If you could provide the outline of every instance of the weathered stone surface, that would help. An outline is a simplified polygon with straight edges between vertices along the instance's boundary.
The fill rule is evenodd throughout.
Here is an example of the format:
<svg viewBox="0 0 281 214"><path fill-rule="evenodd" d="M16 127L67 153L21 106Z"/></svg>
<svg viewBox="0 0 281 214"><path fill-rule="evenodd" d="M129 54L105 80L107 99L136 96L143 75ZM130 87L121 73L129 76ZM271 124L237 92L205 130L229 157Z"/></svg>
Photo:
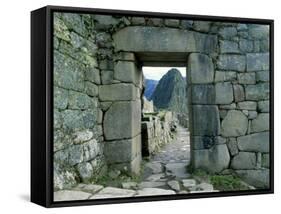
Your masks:
<svg viewBox="0 0 281 214"><path fill-rule="evenodd" d="M153 174L145 178L145 181L164 181L168 179L166 178L164 173L159 173L157 174Z"/></svg>
<svg viewBox="0 0 281 214"><path fill-rule="evenodd" d="M215 103L218 104L228 104L232 102L233 100L233 88L231 83L229 82L225 82L223 83L216 83L215 86L215 90L216 96Z"/></svg>
<svg viewBox="0 0 281 214"><path fill-rule="evenodd" d="M117 102L113 103L107 112L105 113L103 127L104 125L104 131L105 139L108 140L120 139L129 138L133 137L137 135L141 132L141 105L140 101L131 101L129 102Z"/></svg>
<svg viewBox="0 0 281 214"><path fill-rule="evenodd" d="M86 94L88 94L90 96L97 96L98 94L98 86L92 83L87 81L86 83L85 81L85 90Z"/></svg>
<svg viewBox="0 0 281 214"><path fill-rule="evenodd" d="M252 124L251 128L251 132L257 132L268 131L269 129L269 123L270 117L269 113L262 113L258 114L257 118L252 121L251 126Z"/></svg>
<svg viewBox="0 0 281 214"><path fill-rule="evenodd" d="M220 172L228 167L230 159L230 157L228 149L226 145L227 144L219 144L207 150L194 150L193 152L194 157L193 155L194 162L193 160L194 167L198 169L202 169L212 173Z"/></svg>
<svg viewBox="0 0 281 214"><path fill-rule="evenodd" d="M135 100L136 98L136 88L133 84L119 83L121 84L103 85L99 86L99 96L102 102L103 101L118 101Z"/></svg>
<svg viewBox="0 0 281 214"><path fill-rule="evenodd" d="M96 84L100 84L101 83L100 78L100 74L98 69L94 68L87 68L85 72L85 79L92 82Z"/></svg>
<svg viewBox="0 0 281 214"><path fill-rule="evenodd" d="M249 110L256 110L257 108L257 103L252 101L245 101L241 102L238 102L238 109Z"/></svg>
<svg viewBox="0 0 281 214"><path fill-rule="evenodd" d="M269 36L269 25L264 25L252 24L254 25L249 25L249 36L255 39L267 39Z"/></svg>
<svg viewBox="0 0 281 214"><path fill-rule="evenodd" d="M54 87L54 107L60 109L65 109L67 107L68 103L68 90L63 89L58 87Z"/></svg>
<svg viewBox="0 0 281 214"><path fill-rule="evenodd" d="M137 191L137 195L135 196L146 196L161 195L171 195L176 194L175 192L171 190L167 190L158 188L144 188L142 189Z"/></svg>
<svg viewBox="0 0 281 214"><path fill-rule="evenodd" d="M256 166L256 154L251 152L240 152L236 155L235 155L231 161L231 168L236 169L254 169Z"/></svg>
<svg viewBox="0 0 281 214"><path fill-rule="evenodd" d="M188 71L190 71L191 81L191 83L212 83L214 79L214 67L211 58L210 59L207 55L195 53L193 53L189 55L188 62Z"/></svg>
<svg viewBox="0 0 281 214"><path fill-rule="evenodd" d="M239 43L239 47L242 52L252 52L254 47L253 41L244 39L240 39Z"/></svg>
<svg viewBox="0 0 281 214"><path fill-rule="evenodd" d="M219 109L228 109L226 110L236 109L236 103L233 103L229 104L219 105Z"/></svg>
<svg viewBox="0 0 281 214"><path fill-rule="evenodd" d="M219 134L220 130L220 123L218 107L214 105L194 105L192 106L193 112L192 110L193 116L193 134L199 136L205 136L203 135L212 136L216 136Z"/></svg>
<svg viewBox="0 0 281 214"><path fill-rule="evenodd" d="M269 70L269 53L254 53L250 54L250 53L246 55L247 57L247 71L256 71Z"/></svg>
<svg viewBox="0 0 281 214"><path fill-rule="evenodd" d="M53 179L54 185L54 190L60 190L65 188L69 188L77 184L77 176L74 168L69 166L63 166L55 162L54 163L54 175Z"/></svg>
<svg viewBox="0 0 281 214"><path fill-rule="evenodd" d="M195 21L194 20L193 25L194 30L202 32L207 32L209 31L211 26L211 22L205 21Z"/></svg>
<svg viewBox="0 0 281 214"><path fill-rule="evenodd" d="M270 155L268 154L263 154L262 157L262 167L269 168L270 166Z"/></svg>
<svg viewBox="0 0 281 214"><path fill-rule="evenodd" d="M269 151L269 132L260 132L262 133L257 133L239 137L237 139L238 146L239 150L244 151L255 152L259 152L268 153Z"/></svg>
<svg viewBox="0 0 281 214"><path fill-rule="evenodd" d="M237 153L239 152L236 138L229 138L227 142L227 144L229 151L232 156L239 154Z"/></svg>
<svg viewBox="0 0 281 214"><path fill-rule="evenodd" d="M105 60L100 60L99 63L99 68L102 70L113 70L114 68L114 64L113 60L103 59Z"/></svg>
<svg viewBox="0 0 281 214"><path fill-rule="evenodd" d="M241 84L255 84L256 82L256 78L255 73L239 73L237 77L238 77L238 83Z"/></svg>
<svg viewBox="0 0 281 214"><path fill-rule="evenodd" d="M225 117L222 122L221 132L222 136L228 137L232 137L244 135L246 134L248 124L248 120L246 116L240 111L234 110L230 110Z"/></svg>
<svg viewBox="0 0 281 214"><path fill-rule="evenodd" d="M170 181L167 182L167 183L172 189L176 191L180 191L180 186L178 181L174 180Z"/></svg>
<svg viewBox="0 0 281 214"><path fill-rule="evenodd" d="M79 91L83 91L84 87L84 72L82 72L84 68L80 63L56 51L54 51L54 85L60 86L63 88L67 89L71 89Z"/></svg>
<svg viewBox="0 0 281 214"><path fill-rule="evenodd" d="M140 174L142 158L141 155L139 155L133 160L129 162L119 163L114 163L113 166L117 169L132 176L135 176Z"/></svg>
<svg viewBox="0 0 281 214"><path fill-rule="evenodd" d="M190 176L187 172L187 168L186 170L187 164L185 163L169 163L165 165L166 171L166 172L168 175L172 175L178 178L188 178Z"/></svg>
<svg viewBox="0 0 281 214"><path fill-rule="evenodd" d="M244 89L242 85L234 84L233 87L234 94L234 98L235 102L245 101L243 100L245 100L245 96Z"/></svg>
<svg viewBox="0 0 281 214"><path fill-rule="evenodd" d="M83 163L81 163L77 165L77 169L80 177L83 182L87 182L92 178L93 174L93 168L91 164L87 162Z"/></svg>
<svg viewBox="0 0 281 214"><path fill-rule="evenodd" d="M102 70L101 73L101 81L103 85L111 84L113 82L113 78L114 74L113 70Z"/></svg>
<svg viewBox="0 0 281 214"><path fill-rule="evenodd" d="M254 186L258 188L269 188L269 182L270 184L269 175L270 177L268 169L261 169L259 170L236 170L236 173L244 180L249 184Z"/></svg>
<svg viewBox="0 0 281 214"><path fill-rule="evenodd" d="M114 71L114 78L123 82L138 84L139 86L141 77L141 72L139 71L138 70L134 62L132 62L118 61L115 66Z"/></svg>
<svg viewBox="0 0 281 214"><path fill-rule="evenodd" d="M246 65L246 61L245 56L239 55L220 55L218 61L217 65L219 69L226 70L240 71L241 72L245 71Z"/></svg>
<svg viewBox="0 0 281 214"><path fill-rule="evenodd" d="M131 197L135 195L137 193L133 190L123 189L112 187L107 187L103 189L96 194L89 198L91 199L95 199L110 198Z"/></svg>
<svg viewBox="0 0 281 214"><path fill-rule="evenodd" d="M231 39L237 35L237 31L235 27L224 27L219 30L219 34L225 39Z"/></svg>
<svg viewBox="0 0 281 214"><path fill-rule="evenodd" d="M269 99L269 95L270 91L269 84L267 83L258 83L260 84L253 85L249 85L245 87L246 96L246 100L260 100Z"/></svg>
<svg viewBox="0 0 281 214"><path fill-rule="evenodd" d="M217 37L212 35L207 35L195 32L184 30L168 28L162 28L146 26L145 27L137 26L124 28L113 35L114 42L116 51L143 52L151 51L156 52L195 52L210 53L214 51L216 46L217 41Z"/></svg>
<svg viewBox="0 0 281 214"><path fill-rule="evenodd" d="M165 19L164 24L169 27L178 27L180 22L178 21L180 20L174 19Z"/></svg>
<svg viewBox="0 0 281 214"><path fill-rule="evenodd" d="M238 48L238 43L233 41L224 40L220 40L220 52L223 53L238 53L240 52Z"/></svg>
<svg viewBox="0 0 281 214"><path fill-rule="evenodd" d="M68 108L71 109L87 109L95 107L97 107L97 100L93 98L92 98L87 95L83 93L73 91L69 91L69 103Z"/></svg>
<svg viewBox="0 0 281 214"><path fill-rule="evenodd" d="M256 80L259 82L269 82L270 78L270 72L268 71L258 71L260 72L256 72Z"/></svg>
<svg viewBox="0 0 281 214"><path fill-rule="evenodd" d="M236 72L230 71L225 72L223 71L216 71L215 74L215 82L220 82L231 81L236 80Z"/></svg>
<svg viewBox="0 0 281 214"><path fill-rule="evenodd" d="M73 139L74 143L76 143L77 144L85 142L89 140L93 137L93 132L89 130L85 130L81 131L78 131L73 134L74 136L74 141Z"/></svg>
<svg viewBox="0 0 281 214"><path fill-rule="evenodd" d="M192 103L195 104L214 104L215 102L215 89L213 85L201 84L203 85L192 85Z"/></svg>
<svg viewBox="0 0 281 214"><path fill-rule="evenodd" d="M77 185L74 189L75 190L81 190L81 191L90 193L94 194L101 190L102 188L103 190L103 186L101 185L91 184L87 184L81 183Z"/></svg>
<svg viewBox="0 0 281 214"><path fill-rule="evenodd" d="M64 129L69 130L78 129L89 128L93 128L93 127L96 123L97 114L96 110L85 110L82 112L79 110L66 110L62 112L61 113L62 121L62 125Z"/></svg>
<svg viewBox="0 0 281 214"><path fill-rule="evenodd" d="M135 182L123 182L122 184L122 188L125 189L136 189L137 187L137 183Z"/></svg>
<svg viewBox="0 0 281 214"><path fill-rule="evenodd" d="M118 53L115 59L117 61L130 61L135 62L136 60L135 54L130 52L121 52L119 53Z"/></svg>
<svg viewBox="0 0 281 214"><path fill-rule="evenodd" d="M139 135L131 139L126 140L114 141L109 141L105 143L104 152L106 159L108 163L117 163L128 162L134 160L137 156L141 155L141 136Z"/></svg>
<svg viewBox="0 0 281 214"><path fill-rule="evenodd" d="M163 26L164 20L160 18L150 18L147 23L149 26Z"/></svg>
<svg viewBox="0 0 281 214"><path fill-rule="evenodd" d="M94 18L96 21L95 28L99 30L107 30L118 24L118 19L116 19L109 15L95 15Z"/></svg>
<svg viewBox="0 0 281 214"><path fill-rule="evenodd" d="M133 25L145 25L145 21L144 17L132 17L131 22Z"/></svg>
<svg viewBox="0 0 281 214"><path fill-rule="evenodd" d="M248 114L248 118L251 119L255 119L257 116L257 111L249 111Z"/></svg>
<svg viewBox="0 0 281 214"><path fill-rule="evenodd" d="M270 110L270 106L269 101L259 101L258 104L258 110L261 112L269 112Z"/></svg>
<svg viewBox="0 0 281 214"><path fill-rule="evenodd" d="M79 200L83 200L90 199L88 198L92 195L90 193L82 192L83 191L69 190L60 190L62 191L58 191L54 192L54 201L66 201Z"/></svg>
<svg viewBox="0 0 281 214"><path fill-rule="evenodd" d="M191 29L193 26L193 21L191 20L181 20L181 28L186 29Z"/></svg>
<svg viewBox="0 0 281 214"><path fill-rule="evenodd" d="M191 189L191 193L202 192L213 192L214 190L213 185L208 183L202 182L204 183L201 183L191 188L189 189Z"/></svg>

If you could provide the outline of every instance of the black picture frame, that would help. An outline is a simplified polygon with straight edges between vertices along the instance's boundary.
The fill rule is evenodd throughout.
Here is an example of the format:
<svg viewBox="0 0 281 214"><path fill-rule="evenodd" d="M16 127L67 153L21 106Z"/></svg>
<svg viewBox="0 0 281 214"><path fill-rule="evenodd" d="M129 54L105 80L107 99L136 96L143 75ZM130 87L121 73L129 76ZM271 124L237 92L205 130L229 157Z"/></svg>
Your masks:
<svg viewBox="0 0 281 214"><path fill-rule="evenodd" d="M209 16L180 14L148 12L99 9L75 7L47 6L31 12L31 202L38 204L45 207L53 207L74 206L121 203L185 199L250 195L274 193L274 21L267 19L256 19L232 17ZM53 63L52 59L53 53L53 42L52 38L53 32L53 12L91 13L109 15L126 15L185 19L189 19L207 21L234 22L260 24L266 24L270 26L270 121L270 188L262 190L238 191L227 192L201 193L181 195L157 196L130 198L105 199L57 202L53 201L53 152L52 142L53 138L52 127L53 121L52 117L53 113L53 90L52 86L53 76Z"/></svg>

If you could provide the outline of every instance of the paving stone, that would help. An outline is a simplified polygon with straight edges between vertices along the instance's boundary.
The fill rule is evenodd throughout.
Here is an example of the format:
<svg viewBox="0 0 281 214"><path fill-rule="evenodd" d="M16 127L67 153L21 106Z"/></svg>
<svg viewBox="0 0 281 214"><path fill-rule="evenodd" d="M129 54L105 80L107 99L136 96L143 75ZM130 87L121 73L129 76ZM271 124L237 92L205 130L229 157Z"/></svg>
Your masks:
<svg viewBox="0 0 281 214"><path fill-rule="evenodd" d="M173 181L168 181L167 183L172 189L176 191L180 191L180 186L178 181L176 180L171 180Z"/></svg>
<svg viewBox="0 0 281 214"><path fill-rule="evenodd" d="M110 198L128 197L131 197L135 195L137 193L133 190L125 189L123 189L112 187L107 187L103 189L96 194L89 198L91 199L95 199Z"/></svg>
<svg viewBox="0 0 281 214"><path fill-rule="evenodd" d="M166 185L166 183L161 181L162 182L158 181L145 181L141 182L139 185L138 183L139 188L149 188L162 187Z"/></svg>
<svg viewBox="0 0 281 214"><path fill-rule="evenodd" d="M172 190L168 190L157 188L144 188L140 190L139 189L136 196L146 196L161 195L170 195L177 194Z"/></svg>
<svg viewBox="0 0 281 214"><path fill-rule="evenodd" d="M196 186L197 183L195 179L184 179L183 178L182 183L185 188L191 188L195 186Z"/></svg>
<svg viewBox="0 0 281 214"><path fill-rule="evenodd" d="M84 200L89 199L89 198L92 194L85 192L74 190L60 190L62 191L58 191L54 192L54 201L65 201L80 200Z"/></svg>

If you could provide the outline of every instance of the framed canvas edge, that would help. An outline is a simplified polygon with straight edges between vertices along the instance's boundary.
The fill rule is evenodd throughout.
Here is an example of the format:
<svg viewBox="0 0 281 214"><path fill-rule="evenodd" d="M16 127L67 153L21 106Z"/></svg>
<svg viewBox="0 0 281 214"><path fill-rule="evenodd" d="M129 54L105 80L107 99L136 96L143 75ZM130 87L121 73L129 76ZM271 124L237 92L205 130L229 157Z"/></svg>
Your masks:
<svg viewBox="0 0 281 214"><path fill-rule="evenodd" d="M126 203L171 200L192 199L202 198L223 197L266 194L270 194L274 193L274 20L270 19L243 18L239 17L208 16L206 15L194 15L170 13L149 12L143 11L114 10L110 9L87 8L81 7L74 7L56 6L50 5L37 10L46 10L46 15L45 19L46 25L46 39L45 44L46 66L45 70L46 84L45 99L46 97L46 110L45 114L46 120L46 133L44 146L46 153L45 182L45 203L39 203L31 199L31 201L46 207L62 207L90 205ZM207 21L234 22L258 24L265 24L270 26L270 109L270 189L265 189L241 191L231 191L208 193L200 193L177 195L140 197L120 198L116 198L92 200L87 200L55 202L53 200L53 148L52 150L53 142L52 143L53 135L53 89L52 85L53 77L53 43L52 34L53 36L52 15L53 12L97 13L96 14L143 16L185 19L189 19ZM31 175L37 172L31 171ZM32 102L37 99L32 98ZM35 132L35 130L31 130L31 132Z"/></svg>

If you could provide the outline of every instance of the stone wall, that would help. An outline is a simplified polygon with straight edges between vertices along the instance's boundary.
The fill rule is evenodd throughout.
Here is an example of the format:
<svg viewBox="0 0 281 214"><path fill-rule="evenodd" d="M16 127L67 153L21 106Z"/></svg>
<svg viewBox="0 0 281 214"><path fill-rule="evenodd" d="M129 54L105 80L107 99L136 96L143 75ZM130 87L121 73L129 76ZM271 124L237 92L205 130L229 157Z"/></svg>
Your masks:
<svg viewBox="0 0 281 214"><path fill-rule="evenodd" d="M144 156L148 156L154 154L164 145L170 142L171 142L173 134L172 131L173 131L173 127L174 121L172 116L172 112L165 112L163 116L163 112L162 111L161 115L148 115L144 117L141 124L142 130L142 155Z"/></svg>
<svg viewBox="0 0 281 214"><path fill-rule="evenodd" d="M61 188L80 181L87 181L99 175L108 168L112 167L138 174L140 169L141 155L141 97L143 86L143 78L140 64L149 61L160 65L175 62L186 63L188 70L187 80L189 99L189 126L191 133L192 164L194 168L201 168L214 173L219 173L231 168L250 183L259 187L268 186L269 178L269 51L269 32L268 26L261 25L153 18L62 13L56 13L54 20L54 158L55 188Z"/></svg>

